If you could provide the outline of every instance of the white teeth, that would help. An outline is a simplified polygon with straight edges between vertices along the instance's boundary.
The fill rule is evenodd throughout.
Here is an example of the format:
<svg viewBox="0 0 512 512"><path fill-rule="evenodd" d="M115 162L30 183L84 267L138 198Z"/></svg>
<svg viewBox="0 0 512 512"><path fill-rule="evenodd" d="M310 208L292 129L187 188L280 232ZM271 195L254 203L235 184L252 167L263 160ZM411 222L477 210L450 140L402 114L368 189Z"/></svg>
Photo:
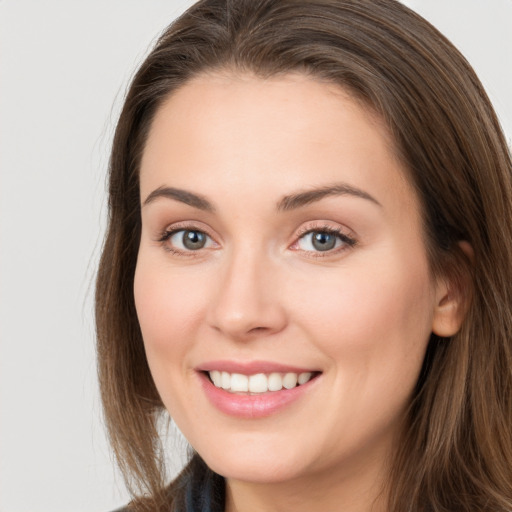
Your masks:
<svg viewBox="0 0 512 512"><path fill-rule="evenodd" d="M278 391L282 389L283 385L282 378L281 374L277 373L272 373L269 375L268 382L268 390L271 391Z"/></svg>
<svg viewBox="0 0 512 512"><path fill-rule="evenodd" d="M231 375L231 392L246 392L250 389L248 387L249 385L249 378L245 375L235 373Z"/></svg>
<svg viewBox="0 0 512 512"><path fill-rule="evenodd" d="M222 372L221 375L221 387L226 390L229 390L231 387L231 376L230 374L226 372Z"/></svg>
<svg viewBox="0 0 512 512"><path fill-rule="evenodd" d="M217 371L211 371L210 374L210 376L213 382L216 387L222 387L222 379L221 372Z"/></svg>
<svg viewBox="0 0 512 512"><path fill-rule="evenodd" d="M236 373L231 374L227 372L214 370L209 372L210 378L215 386L234 393L264 393L270 391L279 391L283 389L291 389L299 385L306 384L313 376L313 372L304 372L299 374L291 372L284 374L274 372L269 374L260 373L248 376Z"/></svg>
<svg viewBox="0 0 512 512"><path fill-rule="evenodd" d="M266 375L262 373L258 374L249 376L249 391L252 393L262 393L268 391L268 380Z"/></svg>
<svg viewBox="0 0 512 512"><path fill-rule="evenodd" d="M291 389L297 386L298 376L296 373L286 373L283 379L283 386L287 389Z"/></svg>
<svg viewBox="0 0 512 512"><path fill-rule="evenodd" d="M311 379L312 375L312 373L310 372L305 372L298 375L298 384L301 385L305 384L307 382Z"/></svg>

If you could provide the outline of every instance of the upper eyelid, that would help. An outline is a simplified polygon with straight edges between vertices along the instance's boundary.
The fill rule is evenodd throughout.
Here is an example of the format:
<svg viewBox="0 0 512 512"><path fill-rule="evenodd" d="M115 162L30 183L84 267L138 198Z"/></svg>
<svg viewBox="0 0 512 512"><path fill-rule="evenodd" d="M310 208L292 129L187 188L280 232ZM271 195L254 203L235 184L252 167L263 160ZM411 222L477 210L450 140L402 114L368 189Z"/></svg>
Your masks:
<svg viewBox="0 0 512 512"><path fill-rule="evenodd" d="M353 230L344 225L337 222L331 221L321 220L319 221L312 221L304 223L300 228L296 231L294 236L299 237L311 232L320 231L325 231L339 233L344 235L350 238L357 238L357 236Z"/></svg>
<svg viewBox="0 0 512 512"><path fill-rule="evenodd" d="M328 226L322 225L324 226L316 226L305 228L300 229L295 235L297 237L301 237L305 235L306 234L314 232L324 232L343 233L343 229L342 229L338 227Z"/></svg>
<svg viewBox="0 0 512 512"><path fill-rule="evenodd" d="M175 236L178 233L185 231L195 231L200 232L206 235L206 236L214 245L219 246L219 244L213 236L212 236L206 231L202 229L196 229L191 226L189 228L185 227L180 227L173 229L169 229L165 231L159 239L160 242L166 242L170 241L171 237ZM191 251L183 251L186 252L197 252L203 249L207 249L207 247L203 247L195 251L189 250Z"/></svg>
<svg viewBox="0 0 512 512"><path fill-rule="evenodd" d="M168 225L160 232L163 234L168 233L166 234L175 233L181 231L199 231L204 233L211 238L215 240L215 236L212 235L212 230L202 223L197 221L180 221Z"/></svg>
<svg viewBox="0 0 512 512"><path fill-rule="evenodd" d="M317 232L327 232L333 234L340 239L346 246L344 250L358 245L359 238L353 230L344 225L334 221L320 220L305 223L294 236L294 240L290 247L297 246L302 238L306 235ZM336 254L339 250L334 249L323 252L317 251L310 251L302 250L306 253L313 253L316 255L325 257Z"/></svg>
<svg viewBox="0 0 512 512"><path fill-rule="evenodd" d="M322 233L322 232L331 234L335 235L344 241L342 242L349 243L354 246L357 242L356 238L352 235L345 233L342 229L328 228L319 228L317 229L309 229L297 236L295 242L292 244L297 244L299 240L301 240L306 235L314 233Z"/></svg>

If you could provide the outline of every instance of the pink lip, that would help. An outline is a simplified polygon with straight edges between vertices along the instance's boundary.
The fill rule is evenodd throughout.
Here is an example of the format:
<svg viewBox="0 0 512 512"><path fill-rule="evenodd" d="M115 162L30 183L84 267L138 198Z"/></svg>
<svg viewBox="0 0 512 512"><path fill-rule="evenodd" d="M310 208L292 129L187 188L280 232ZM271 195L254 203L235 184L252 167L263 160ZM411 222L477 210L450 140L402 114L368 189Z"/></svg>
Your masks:
<svg viewBox="0 0 512 512"><path fill-rule="evenodd" d="M220 388L215 387L209 378L205 371L198 371L197 375L199 376L202 387L207 397L216 408L227 415L245 419L252 419L263 418L275 414L298 400L314 388L315 384L319 379L318 375L305 384L289 389L283 389L278 391L249 395L251 394L232 393ZM256 371L248 370L242 372L239 365L236 365L236 371L230 370L234 373L250 374L259 373L266 373L274 371L284 372L289 371L296 373L302 373L279 365L277 367L287 369L277 369L273 364L271 370L262 370L262 366L258 366ZM218 371L228 371L224 365L224 369ZM219 369L218 365L214 369Z"/></svg>
<svg viewBox="0 0 512 512"><path fill-rule="evenodd" d="M259 361L239 362L222 360L203 363L196 368L197 371L206 372L215 370L246 375L253 375L259 373L289 373L289 372L298 374L306 372L314 372L318 370L302 368L266 361Z"/></svg>

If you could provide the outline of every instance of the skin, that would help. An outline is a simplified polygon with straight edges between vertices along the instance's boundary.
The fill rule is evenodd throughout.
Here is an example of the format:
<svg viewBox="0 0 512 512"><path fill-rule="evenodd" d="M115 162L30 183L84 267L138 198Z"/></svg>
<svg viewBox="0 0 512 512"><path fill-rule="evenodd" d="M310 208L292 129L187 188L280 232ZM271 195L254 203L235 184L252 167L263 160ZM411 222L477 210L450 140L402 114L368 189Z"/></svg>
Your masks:
<svg viewBox="0 0 512 512"><path fill-rule="evenodd" d="M295 73L266 80L228 72L198 76L169 97L156 114L142 159L140 175L143 226L135 278L135 300L150 369L165 406L185 436L211 468L227 478L227 511L384 511L387 466L400 433L401 422L417 379L431 331L447 337L460 327L459 303L447 280L433 279L428 264L418 200L393 150L393 143L382 121L339 88ZM205 397L196 368L205 362L220 359L239 362L262 360L318 370L323 372L300 399L267 418L243 419L222 413ZM347 194L333 194L293 209L278 211L277 206L284 196L341 183L362 191L373 199ZM338 240L334 250L319 252L304 231L336 229L355 240L354 246ZM204 210L171 197L146 198L161 186L185 190L207 199L215 211ZM161 242L164 231L188 228L209 234L204 248L190 251L180 244L180 234Z"/></svg>

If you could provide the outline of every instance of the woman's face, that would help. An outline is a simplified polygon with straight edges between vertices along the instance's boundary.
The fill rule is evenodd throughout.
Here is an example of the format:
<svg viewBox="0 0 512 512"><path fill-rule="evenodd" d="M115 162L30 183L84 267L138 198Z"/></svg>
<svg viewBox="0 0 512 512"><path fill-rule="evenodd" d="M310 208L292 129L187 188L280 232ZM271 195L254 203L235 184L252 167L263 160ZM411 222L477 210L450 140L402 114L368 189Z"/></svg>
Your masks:
<svg viewBox="0 0 512 512"><path fill-rule="evenodd" d="M445 289L432 278L427 260L418 201L393 151L393 144L382 122L337 87L296 74L267 79L227 74L200 76L173 94L160 108L153 123L141 163L142 232L135 279L135 301L151 372L164 404L190 443L213 469L230 479L257 482L279 482L331 474L341 478L357 471L380 471L397 433L419 373L429 337L436 324Z"/></svg>

